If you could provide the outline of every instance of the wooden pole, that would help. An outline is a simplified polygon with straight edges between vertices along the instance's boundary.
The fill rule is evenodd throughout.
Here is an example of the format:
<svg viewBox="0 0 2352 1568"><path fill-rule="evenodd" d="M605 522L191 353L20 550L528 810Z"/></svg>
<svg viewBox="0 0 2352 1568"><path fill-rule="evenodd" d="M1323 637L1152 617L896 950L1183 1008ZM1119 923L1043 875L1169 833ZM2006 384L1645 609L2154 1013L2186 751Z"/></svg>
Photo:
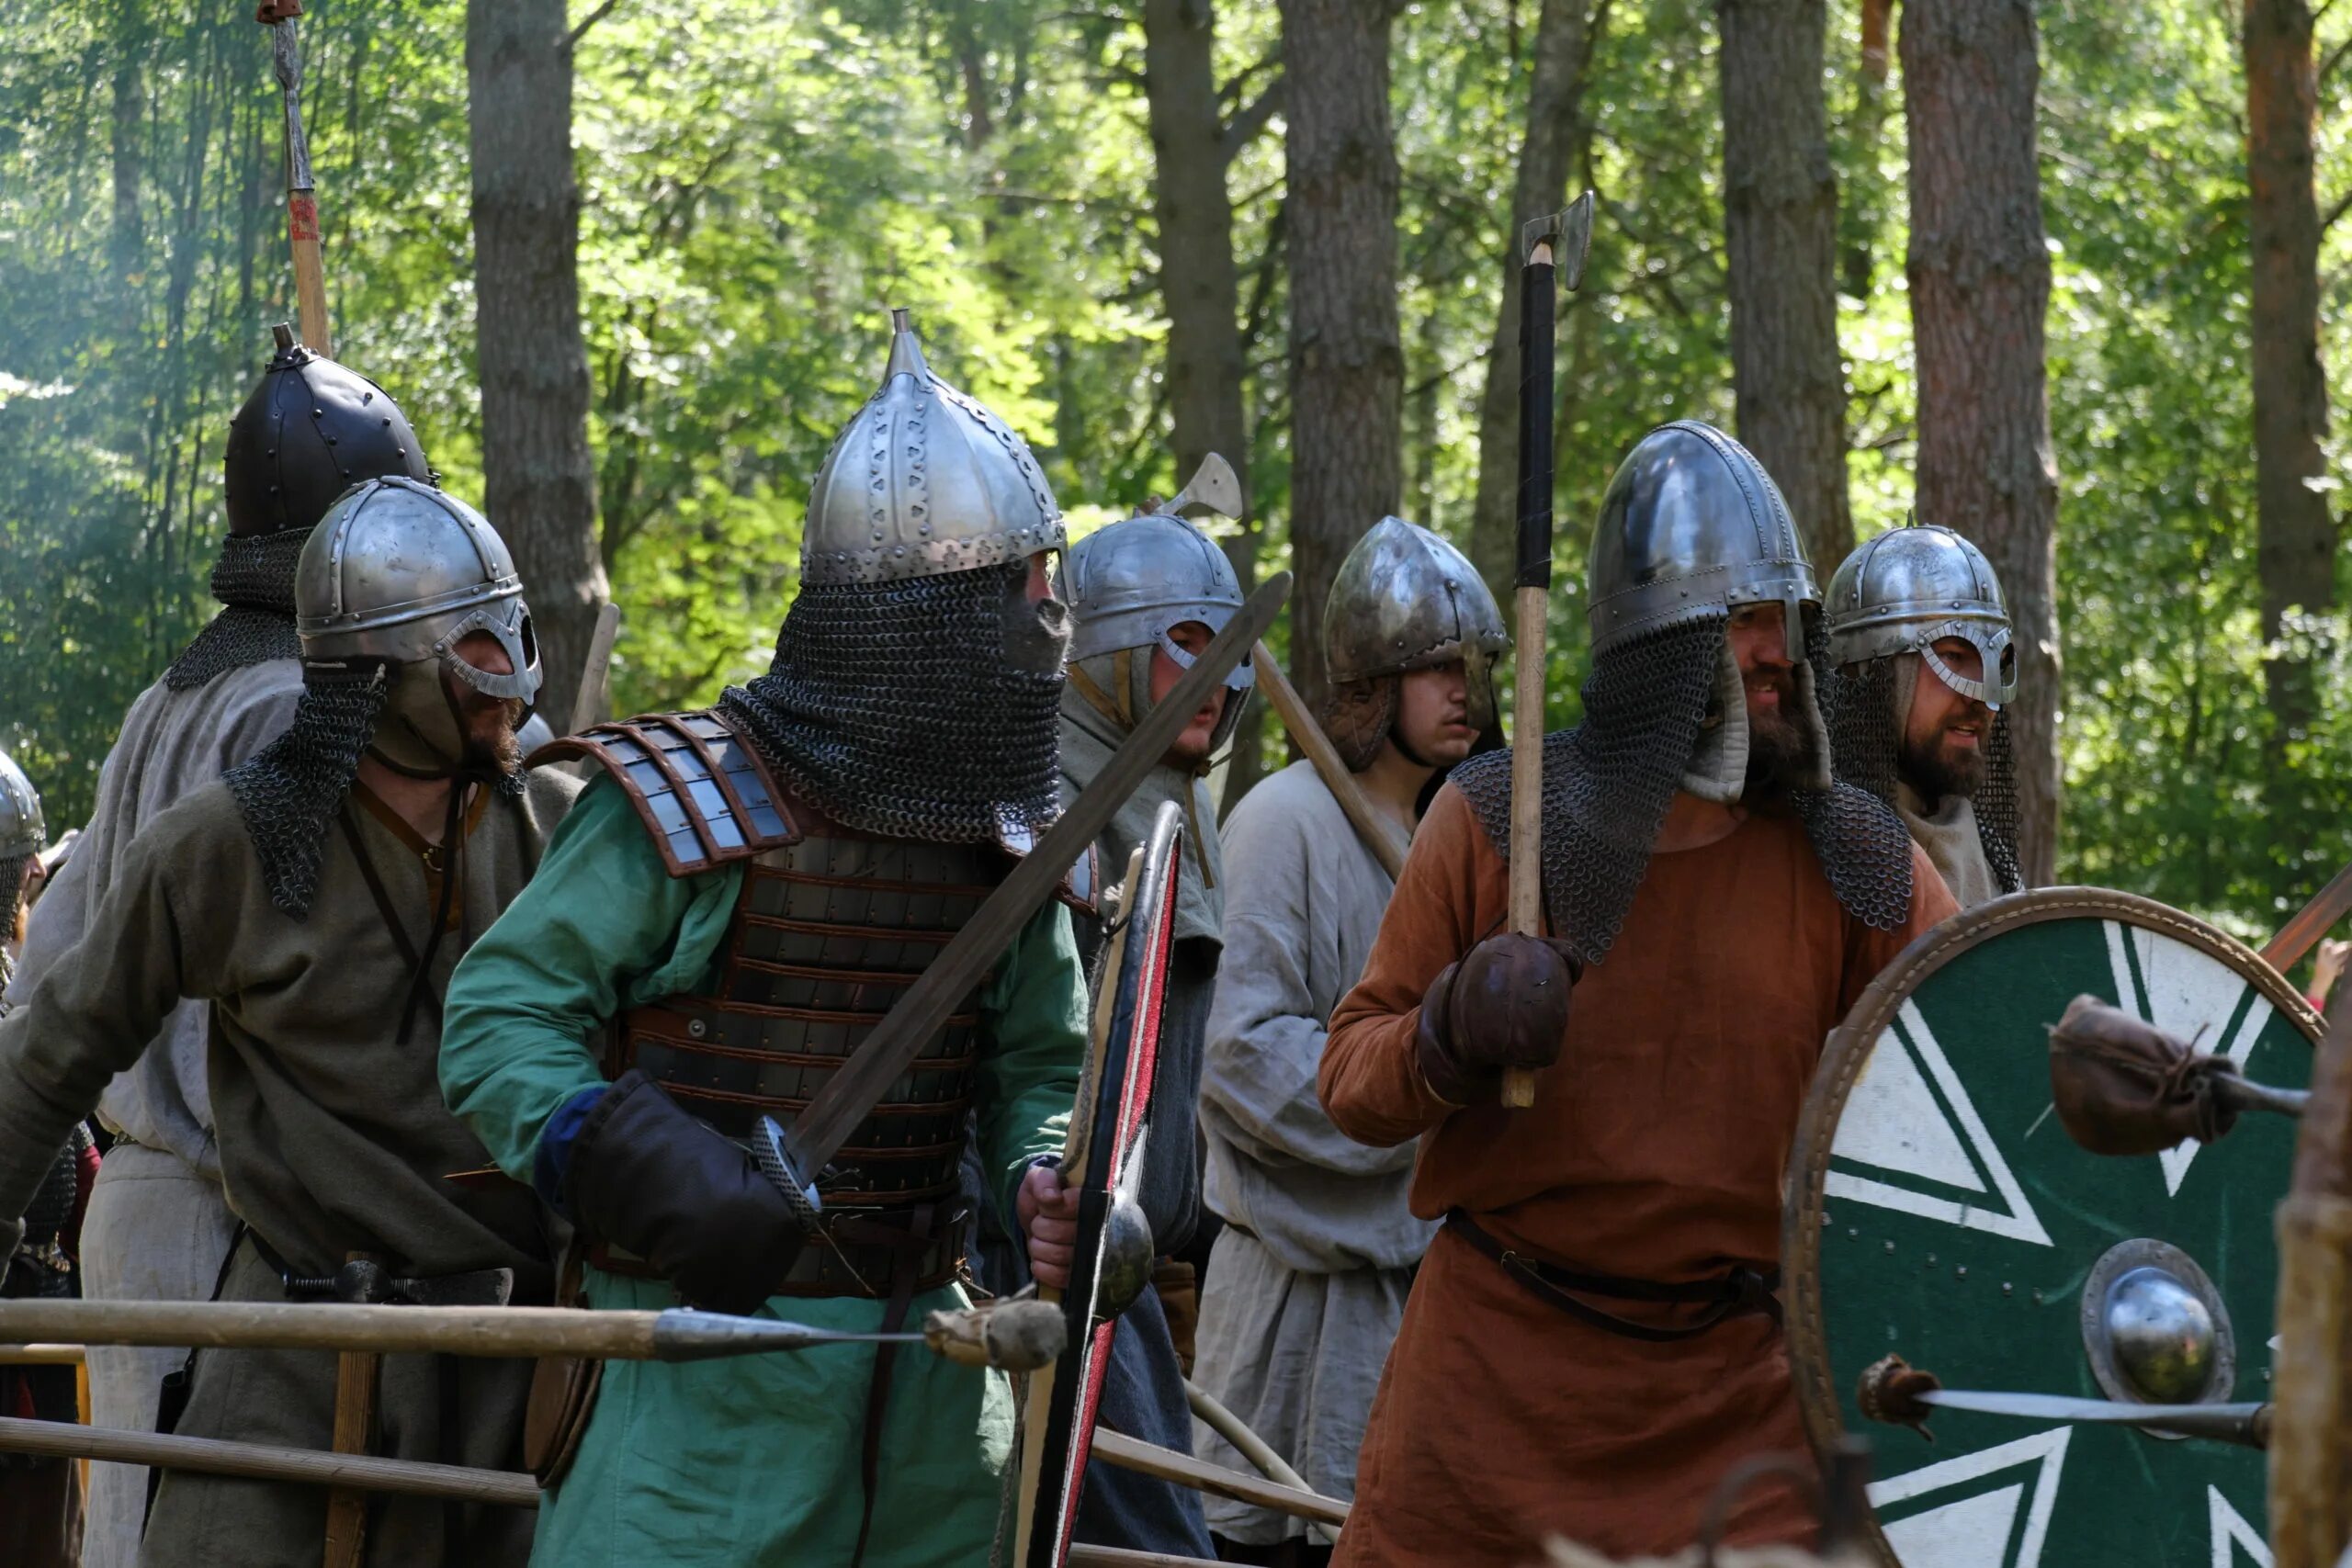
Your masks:
<svg viewBox="0 0 2352 1568"><path fill-rule="evenodd" d="M1399 877L1408 844L1392 821L1379 816L1292 683L1271 651L1261 641L1253 651L1253 662L1260 688L1342 809L1367 849L1378 860L1393 880Z"/></svg>
<svg viewBox="0 0 2352 1568"><path fill-rule="evenodd" d="M2316 1055L2309 1103L2301 1125L2291 1187L2276 1217L2280 1272L2274 1327L2277 1336L2267 1513L2276 1568L2335 1568L2352 1535L2352 1007L2331 1019Z"/></svg>
<svg viewBox="0 0 2352 1568"><path fill-rule="evenodd" d="M529 1474L188 1437L160 1435L32 1419L0 1417L0 1451L99 1461L269 1481L343 1487L525 1507L537 1506L540 1487Z"/></svg>
<svg viewBox="0 0 2352 1568"><path fill-rule="evenodd" d="M2346 912L2352 912L2352 864L2347 864L2301 910L2285 924L2259 953L2266 963L2282 974L2294 965Z"/></svg>
<svg viewBox="0 0 2352 1568"><path fill-rule="evenodd" d="M1267 1508L1296 1517L1338 1526L1344 1524L1351 1507L1348 1503L1238 1472L1099 1427L1093 1436L1091 1454L1094 1460L1208 1493Z"/></svg>
<svg viewBox="0 0 2352 1568"><path fill-rule="evenodd" d="M300 116L300 90L302 68L295 21L302 13L301 0L263 0L256 18L271 29L274 70L281 86L284 105L285 171L288 197L288 235L294 265L300 334L305 346L321 356L333 356L314 179Z"/></svg>

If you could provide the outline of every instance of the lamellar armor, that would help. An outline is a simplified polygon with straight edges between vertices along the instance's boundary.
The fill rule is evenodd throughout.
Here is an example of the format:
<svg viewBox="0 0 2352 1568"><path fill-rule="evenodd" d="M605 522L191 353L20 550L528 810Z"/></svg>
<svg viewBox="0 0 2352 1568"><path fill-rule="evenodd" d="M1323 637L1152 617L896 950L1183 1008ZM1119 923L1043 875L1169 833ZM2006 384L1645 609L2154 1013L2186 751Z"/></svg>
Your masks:
<svg viewBox="0 0 2352 1568"><path fill-rule="evenodd" d="M712 990L628 1009L611 1022L605 1065L616 1078L635 1068L722 1135L746 1141L763 1114L788 1124L901 997L1057 813L1057 720L1069 612L1057 598L1030 599L1030 557L1060 547L1062 523L1033 457L996 416L937 379L899 311L884 384L837 442L811 497L800 592L785 620L770 671L702 712L650 716L589 729L535 754L593 758L627 794L673 877L740 863L744 869ZM785 1293L888 1295L896 1285L941 1283L956 1270L962 1236L949 1216L982 1044L977 991L956 1013L820 1178L825 1243L802 1247L775 1288Z"/></svg>
<svg viewBox="0 0 2352 1568"><path fill-rule="evenodd" d="M1781 604L1794 675L1796 719L1812 752L1788 795L1842 905L1873 930L1895 930L1907 916L1911 893L1911 840L1894 810L1866 793L1830 779L1826 727L1814 681L1829 658L1812 569L1779 488L1751 454L1719 429L1683 420L1650 432L1620 466L1604 497L1589 559L1588 612L1595 656L1583 692L1583 723L1544 739L1544 887L1550 927L1590 964L1605 958L1645 870L1658 827L1678 791L1729 803L1743 798L1748 743L1743 682L1724 633L1736 606ZM1510 757L1498 752L1470 760L1452 774L1499 852L1509 855Z"/></svg>
<svg viewBox="0 0 2352 1568"><path fill-rule="evenodd" d="M1896 798L1898 753L1913 682L1926 674L1964 697L1984 703L1993 715L1984 743L1984 775L1971 801L1985 857L2004 892L2023 886L2016 851L2018 822L2016 768L2007 705L2017 694L2017 658L2005 598L1990 562L1977 547L1952 529L1928 525L1892 529L1861 545L1841 564L1831 581L1827 604L1828 649L1838 675L1832 755L1838 775L1892 803ZM1980 656L1980 678L1962 677L1935 651L1935 643L1951 637L1967 641ZM1917 659L1906 677L1905 659Z"/></svg>
<svg viewBox="0 0 2352 1568"><path fill-rule="evenodd" d="M1483 733L1497 722L1492 665L1510 642L1500 610L1477 571L1455 547L1432 531L1395 516L1386 516L1366 532L1341 562L1327 601L1322 631L1330 691L1320 716L1324 728L1351 771L1369 767L1396 720L1402 673L1459 661L1464 665L1467 723Z"/></svg>
<svg viewBox="0 0 2352 1568"><path fill-rule="evenodd" d="M356 483L395 475L430 483L434 477L416 436L398 404L377 384L332 360L311 354L283 323L276 328L277 351L230 426L224 463L224 499L230 529L209 582L213 595L226 606L171 667L164 680L175 691L200 686L231 670L273 659L299 659L301 649L293 626L295 567L309 532L341 494Z"/></svg>
<svg viewBox="0 0 2352 1568"><path fill-rule="evenodd" d="M1223 629L1245 601L1239 580L1223 552L1192 523L1172 513L1147 513L1100 528L1069 551L1064 581L1075 625L1069 649L1072 686L1123 730L1133 727L1151 706L1149 651L1156 648L1183 669L1195 658L1173 640L1172 629L1189 621L1204 624L1212 635ZM1238 724L1255 675L1246 660L1224 682L1230 693L1210 744L1222 747Z"/></svg>
<svg viewBox="0 0 2352 1568"><path fill-rule="evenodd" d="M520 581L506 546L484 518L467 503L421 480L387 477L348 490L309 535L296 570L298 622L303 654L304 689L291 727L262 751L225 775L260 857L274 904L300 919L308 912L325 833L366 753L411 776L487 783L510 798L521 794L523 773L504 760L477 755L447 674L481 695L526 705L541 682L538 651ZM491 635L505 655L505 671L474 665L458 651L458 641L478 631Z"/></svg>

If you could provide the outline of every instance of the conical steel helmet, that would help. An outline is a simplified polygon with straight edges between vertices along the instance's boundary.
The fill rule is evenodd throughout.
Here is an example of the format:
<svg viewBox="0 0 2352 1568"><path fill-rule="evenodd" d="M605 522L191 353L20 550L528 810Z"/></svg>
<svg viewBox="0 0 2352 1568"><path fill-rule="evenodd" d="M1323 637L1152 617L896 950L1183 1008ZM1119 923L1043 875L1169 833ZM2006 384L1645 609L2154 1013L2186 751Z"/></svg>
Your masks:
<svg viewBox="0 0 2352 1568"><path fill-rule="evenodd" d="M2011 623L1997 579L1983 552L1957 532L1940 525L1920 525L1888 530L1851 552L1831 579L1826 607L1831 660L1840 666L1916 651L1946 684L1962 694L1997 707L2016 695L2016 664ZM1955 637L1975 647L1982 660L1983 680L1957 676L1934 652L1935 641Z"/></svg>
<svg viewBox="0 0 2352 1568"><path fill-rule="evenodd" d="M0 863L40 852L48 843L40 795L20 766L6 751L0 751Z"/></svg>
<svg viewBox="0 0 2352 1568"><path fill-rule="evenodd" d="M393 475L428 482L433 477L417 437L396 401L375 383L334 361L313 355L283 324L277 328L277 350L259 382L232 421L224 462L224 498L232 536L245 537L308 528L316 524L337 497L356 483Z"/></svg>
<svg viewBox="0 0 2352 1568"><path fill-rule="evenodd" d="M1069 549L1063 575L1074 625L1069 658L1076 660L1126 649L1157 646L1182 667L1189 668L1193 658L1169 636L1173 627L1192 620L1206 625L1212 634L1221 631L1245 602L1239 580L1223 552L1192 522L1172 513L1151 513L1136 515L1097 529ZM1224 682L1230 690L1247 690L1254 682L1254 669L1246 660Z"/></svg>
<svg viewBox="0 0 2352 1568"><path fill-rule="evenodd" d="M1327 667L1332 681L1362 680L1463 660L1479 666L1510 645L1499 606L1473 565L1458 549L1432 531L1394 515L1382 518L1359 539L1340 566L1328 598L1323 627Z"/></svg>
<svg viewBox="0 0 2352 1568"><path fill-rule="evenodd" d="M881 388L840 434L815 481L808 508L802 556L802 582L807 585L881 582L971 570L1065 547L1064 523L1040 468L1023 440L986 407L945 384L929 368L905 310L894 310L892 344Z"/></svg>
<svg viewBox="0 0 2352 1568"><path fill-rule="evenodd" d="M1784 499L1760 463L1735 439L1701 421L1678 421L1655 429L1631 451L1610 483L1596 526L1589 565L1589 618L1595 655L1647 633L1747 604L1781 603L1784 608L1788 658L1802 662L1806 643L1801 608L1822 603L1814 574Z"/></svg>

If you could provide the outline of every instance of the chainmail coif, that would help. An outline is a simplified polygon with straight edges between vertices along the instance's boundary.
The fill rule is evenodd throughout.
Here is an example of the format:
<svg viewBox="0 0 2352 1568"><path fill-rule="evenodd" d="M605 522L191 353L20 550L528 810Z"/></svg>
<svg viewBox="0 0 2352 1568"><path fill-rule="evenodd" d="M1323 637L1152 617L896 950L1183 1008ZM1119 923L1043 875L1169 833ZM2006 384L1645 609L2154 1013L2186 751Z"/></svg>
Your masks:
<svg viewBox="0 0 2352 1568"><path fill-rule="evenodd" d="M1057 817L1058 706L1063 682L1058 657L1046 649L1030 667L1006 657L1008 594L1016 604L1027 565L1020 563L886 582L804 585L785 618L769 673L724 693L717 707L741 727L766 761L815 806L849 828L889 837L939 842L993 842L1023 833L1042 834ZM1048 635L1067 641L1067 616Z"/></svg>
<svg viewBox="0 0 2352 1568"><path fill-rule="evenodd" d="M1584 723L1544 738L1543 878L1546 910L1553 933L1568 941L1586 963L1600 963L1613 943L1647 867L1659 826L1680 784L1705 716L1729 613L1721 612L1632 639L1598 657L1583 690ZM1909 915L1912 841L1894 809L1858 789L1834 783L1829 792L1792 791L1790 798L1835 894L1850 915L1876 930L1896 930ZM1451 774L1500 855L1510 853L1510 758L1506 750L1472 759ZM1816 670L1826 669L1826 638L1816 623L1808 626L1808 656Z"/></svg>
<svg viewBox="0 0 2352 1568"><path fill-rule="evenodd" d="M224 775L261 864L272 904L299 921L307 918L315 892L325 836L352 783L390 692L389 670L379 665L363 671L305 671L305 685L291 725L265 749Z"/></svg>
<svg viewBox="0 0 2352 1568"><path fill-rule="evenodd" d="M1902 716L1896 712L1896 658L1891 656L1855 662L1840 669L1831 683L1835 695L1828 719L1835 774L1891 806L1895 802ZM2023 886L2017 852L2018 807L2015 760L2007 710L1996 714L1985 738L1984 778L1971 801L1984 852L2003 892L2015 892ZM1923 667L1921 679L1936 678Z"/></svg>
<svg viewBox="0 0 2352 1568"><path fill-rule="evenodd" d="M227 537L210 577L211 595L224 606L165 671L164 682L173 691L198 688L226 672L273 660L300 658L294 594L296 565L310 531L306 528L257 536Z"/></svg>

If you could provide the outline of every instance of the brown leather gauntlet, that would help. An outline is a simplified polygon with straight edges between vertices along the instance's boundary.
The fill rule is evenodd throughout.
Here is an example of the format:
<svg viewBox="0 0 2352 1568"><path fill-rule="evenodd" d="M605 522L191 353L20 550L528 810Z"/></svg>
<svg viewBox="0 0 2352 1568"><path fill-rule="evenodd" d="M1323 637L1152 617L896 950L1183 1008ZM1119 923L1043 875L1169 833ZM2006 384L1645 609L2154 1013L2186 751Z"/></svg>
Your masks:
<svg viewBox="0 0 2352 1568"><path fill-rule="evenodd" d="M1437 1097L1458 1107L1498 1101L1506 1068L1538 1070L1558 1060L1569 1019L1571 990L1582 966L1564 941L1506 932L1487 939L1438 975L1424 996L1415 1040L1423 1081Z"/></svg>
<svg viewBox="0 0 2352 1568"><path fill-rule="evenodd" d="M2230 1059L2199 1053L2133 1016L2086 995L2076 998L2049 1036L2052 1085L2056 1111L2071 1137L2086 1151L2108 1156L2137 1156L2168 1149L2191 1137L2209 1144L2229 1132L2238 1113L2216 1093L2216 1079L2239 1074Z"/></svg>

